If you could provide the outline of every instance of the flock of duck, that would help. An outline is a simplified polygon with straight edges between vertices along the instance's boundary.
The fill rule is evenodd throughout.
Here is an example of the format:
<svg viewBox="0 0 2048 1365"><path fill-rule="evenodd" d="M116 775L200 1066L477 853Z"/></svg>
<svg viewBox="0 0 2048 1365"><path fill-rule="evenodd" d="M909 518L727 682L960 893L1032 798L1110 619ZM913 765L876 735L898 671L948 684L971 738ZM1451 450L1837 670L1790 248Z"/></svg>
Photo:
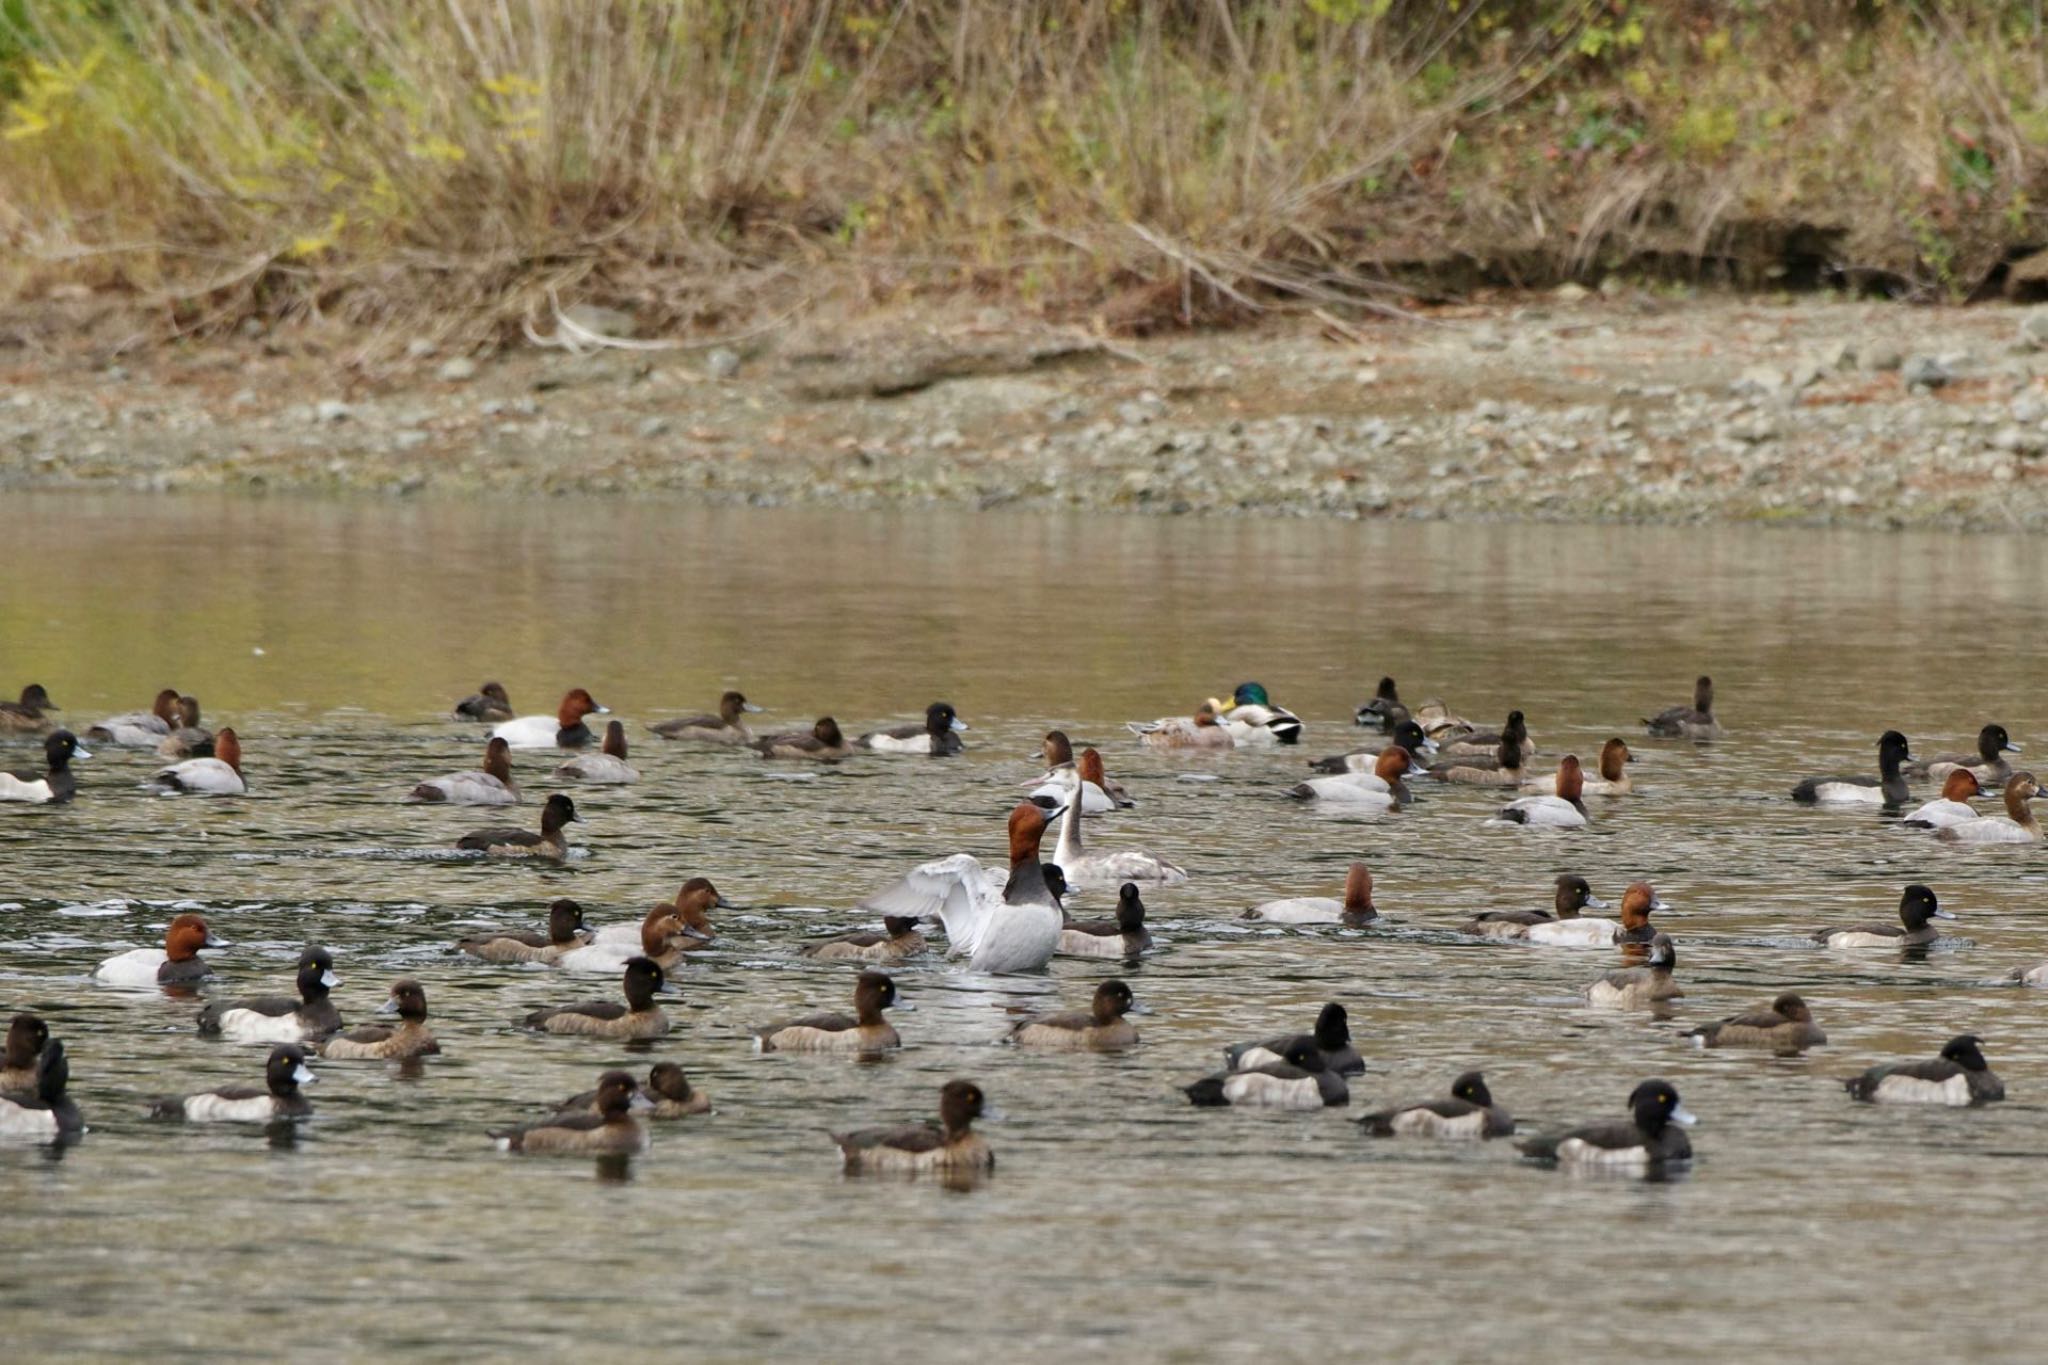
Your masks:
<svg viewBox="0 0 2048 1365"><path fill-rule="evenodd" d="M1153 949L1143 895L1187 880L1184 868L1143 847L1093 848L1083 826L1133 804L1096 751L1055 730L1044 737L1045 772L1006 816L1007 862L989 866L968 852L926 862L861 902L879 927L804 945L806 957L856 965L850 1012L817 1013L758 1026L756 1049L870 1056L901 1045L887 1013L899 999L887 966L931 952L926 934L941 930L946 955L981 973L1037 972L1057 954L1130 961ZM1317 762L1288 796L1373 816L1405 807L1423 781L1501 789L1500 823L1574 830L1595 819L1586 798L1631 796L1629 743L1617 736L1602 745L1594 778L1571 753L1540 774L1523 712L1485 731L1431 701L1410 709L1386 678L1355 718L1384 738ZM314 945L299 955L291 993L208 1000L195 1017L195 1033L269 1047L261 1082L157 1099L150 1114L179 1122L287 1122L308 1114L312 1059L407 1062L438 1053L423 985L409 976L390 983L381 1024L347 1028L330 996L338 982L331 953ZM467 937L452 948L481 963L531 963L617 978L619 996L532 1009L518 1023L533 1032L628 1043L666 1036L668 974L717 940L710 913L729 904L709 878L694 877L637 922L590 928L575 900L554 900L544 928ZM1916 761L1899 731L1878 738L1876 773L1806 778L1790 792L1795 802L1883 807L1933 837L1960 843L2040 842L2039 785L2006 758L2020 747L1996 724L1983 727L1974 752ZM0 801L61 805L81 793L72 765L94 744L154 749L169 760L148 782L162 794L233 796L248 791L235 730L206 730L195 698L165 688L149 710L107 718L78 735L58 725L47 689L32 684L0 708L0 733L42 738L43 767L0 774ZM621 721L590 729L608 711L582 687L566 693L554 715L517 716L502 685L491 683L453 707L455 718L490 726L480 767L420 780L404 801L493 808L523 802L510 762L515 750L553 754L555 780L594 789L637 781ZM1663 903L1649 883L1629 885L1612 920L1585 877L1558 875L1550 908L1479 913L1457 927L1473 939L1548 947L1614 947L1631 963L1593 979L1582 994L1596 1008L1665 1010L1679 997L1677 944L1650 922ZM1307 1030L1227 1046L1223 1069L1184 1087L1193 1105L1309 1110L1350 1103L1350 1079L1365 1072L1343 1005L1328 1003ZM710 1113L710 1102L675 1062L660 1062L643 1081L624 1069L603 1070L593 1088L489 1134L502 1149L530 1153L625 1154L647 1146L645 1122ZM761 710L730 690L714 712L651 725L662 741L750 748L771 763L836 763L862 753L943 757L961 752L966 726L950 703L932 702L923 722L847 737L829 715L805 730L756 736L746 719ZM1620 1117L1520 1142L1525 1156L1568 1166L1657 1173L1691 1158L1690 1116L1670 1082L1652 1077L1632 1088ZM963 1174L991 1169L995 1156L973 1124L995 1116L979 1083L956 1078L939 1091L938 1120L833 1133L846 1170ZM0 1056L0 1135L66 1143L86 1131L70 1087L66 1046L36 1014L14 1014ZM1151 748L1203 750L1301 745L1304 724L1250 682L1188 714L1130 726L1137 742ZM1930 1059L1879 1065L1845 1081L1855 1101L1972 1106L2005 1098L1974 1034L1952 1038ZM1518 1132L1479 1071L1466 1071L1442 1094L1375 1111L1359 1121L1372 1136L1486 1140ZM1141 1006L1125 980L1102 981L1084 1010L1029 1015L1007 1029L1018 1048L1113 1052L1138 1045ZM201 914L172 919L161 945L108 956L93 975L109 985L192 994L213 975L203 951L224 946ZM1695 1045L1794 1054L1827 1042L1806 1001L1791 993L1690 1030ZM558 860L571 855L567 828L583 818L566 792L543 800L537 826L488 826L460 836L454 848L481 858ZM1272 900L1244 912L1255 923L1371 928L1379 921L1369 866L1353 863L1340 895ZM1904 887L1897 923L1833 926L1812 935L1827 948L1925 949L1950 914L1927 885ZM1698 678L1693 698L1641 721L1648 737L1705 742L1722 737L1710 678ZM1116 892L1113 915L1077 921L1062 902L1078 889ZM2047 963L2011 974L2023 984L2048 984ZM1939 796L1914 806L1912 781L1938 782ZM2000 792L2004 814L1980 813L1971 800Z"/></svg>

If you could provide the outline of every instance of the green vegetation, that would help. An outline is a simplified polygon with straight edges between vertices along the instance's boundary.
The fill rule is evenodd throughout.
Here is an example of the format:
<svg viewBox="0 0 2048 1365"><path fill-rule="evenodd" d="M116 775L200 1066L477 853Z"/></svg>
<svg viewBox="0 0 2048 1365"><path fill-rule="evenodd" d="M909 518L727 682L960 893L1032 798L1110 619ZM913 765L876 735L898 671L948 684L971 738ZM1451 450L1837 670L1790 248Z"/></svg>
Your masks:
<svg viewBox="0 0 2048 1365"><path fill-rule="evenodd" d="M2038 3L1927 6L1887 0L976 0L327 0L0 0L0 296L31 297L66 281L133 292L183 331L314 310L370 321L433 314L511 329L554 294L630 302L666 326L725 325L808 301L893 302L921 293L996 297L1125 329L1229 319L1286 298L1350 304L1389 298L1390 280L1548 282L1647 260L1726 264L1769 255L1774 234L1826 241L1839 262L1945 291L1967 289L2012 246L2048 240L2036 203L2048 149L2048 75Z"/></svg>

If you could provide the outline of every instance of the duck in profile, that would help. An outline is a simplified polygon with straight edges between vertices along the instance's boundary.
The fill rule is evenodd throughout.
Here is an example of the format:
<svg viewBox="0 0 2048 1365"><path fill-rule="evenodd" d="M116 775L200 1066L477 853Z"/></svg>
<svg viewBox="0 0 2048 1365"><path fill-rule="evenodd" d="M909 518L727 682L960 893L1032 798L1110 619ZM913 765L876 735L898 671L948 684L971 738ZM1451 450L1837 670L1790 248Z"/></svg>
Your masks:
<svg viewBox="0 0 2048 1365"><path fill-rule="evenodd" d="M1096 748L1085 748L1077 757L1065 732L1054 730L1048 732L1043 743L1047 770L1043 775L1024 784L1035 787L1028 798L1048 810L1058 809L1066 803L1073 775L1077 770L1082 780L1083 810L1084 815L1098 815L1133 806L1134 802L1122 785L1107 779L1102 758Z"/></svg>
<svg viewBox="0 0 2048 1365"><path fill-rule="evenodd" d="M1375 726L1391 732L1399 722L1410 719L1409 710L1399 697L1396 681L1390 676L1382 676L1373 697L1355 709L1354 724L1361 726Z"/></svg>
<svg viewBox="0 0 2048 1365"><path fill-rule="evenodd" d="M513 719L515 714L504 685L496 681L485 681L477 692L456 703L451 711L455 718L479 722L497 723Z"/></svg>
<svg viewBox="0 0 2048 1365"><path fill-rule="evenodd" d="M1302 721L1292 713L1272 703L1264 686L1256 682L1244 682L1235 687L1232 699L1227 703L1212 698L1208 705L1228 728L1236 745L1256 747L1298 744L1303 732Z"/></svg>
<svg viewBox="0 0 2048 1365"><path fill-rule="evenodd" d="M51 699L46 689L40 684L32 683L23 688L17 701L11 702L0 701L0 733L29 734L42 734L53 728L54 724L47 713L62 710Z"/></svg>
<svg viewBox="0 0 2048 1365"><path fill-rule="evenodd" d="M1126 727L1147 747L1173 749L1231 749L1237 744L1232 731L1221 722L1216 707L1206 701L1191 717L1168 717L1150 722L1129 722Z"/></svg>
<svg viewBox="0 0 2048 1365"><path fill-rule="evenodd" d="M753 741L750 747L769 759L790 759L829 762L841 760L851 755L853 751L833 717L827 716L818 719L809 732L788 732Z"/></svg>
<svg viewBox="0 0 2048 1365"><path fill-rule="evenodd" d="M68 1095L69 1069L62 1041L52 1038L43 1045L34 1060L31 1084L0 1094L0 1138L24 1138L43 1143L70 1142L86 1131L82 1113Z"/></svg>
<svg viewBox="0 0 2048 1365"><path fill-rule="evenodd" d="M1348 771L1333 775L1312 777L1287 789L1286 795L1296 799L1336 804L1347 812L1374 813L1410 804L1414 797L1403 778L1424 771L1413 752L1394 744L1383 750L1374 761L1374 770L1369 773Z"/></svg>
<svg viewBox="0 0 2048 1365"><path fill-rule="evenodd" d="M819 1013L768 1025L755 1031L756 1049L762 1052L848 1052L871 1053L897 1048L902 1043L895 1029L883 1016L883 1011L899 1004L894 981L885 973L870 970L861 972L854 990L855 1014Z"/></svg>
<svg viewBox="0 0 2048 1365"><path fill-rule="evenodd" d="M1389 745L1383 744L1352 749L1344 753L1312 761L1308 765L1313 771L1326 774L1357 773L1376 773L1379 757ZM1400 747L1419 759L1437 752L1438 747L1413 720L1404 718L1390 729L1391 747Z"/></svg>
<svg viewBox="0 0 2048 1365"><path fill-rule="evenodd" d="M878 752L946 756L958 754L964 749L958 733L969 729L950 702L936 701L928 705L924 722L897 726L864 734L856 742L857 746Z"/></svg>
<svg viewBox="0 0 2048 1365"><path fill-rule="evenodd" d="M1910 791L1901 768L1911 757L1907 738L1900 731L1888 730L1878 739L1879 776L1847 775L1807 778L1792 789L1794 801L1807 804L1872 805L1894 808L1904 805L1910 798Z"/></svg>
<svg viewBox="0 0 2048 1365"><path fill-rule="evenodd" d="M1495 1104L1481 1072L1469 1070L1454 1079L1448 1098L1428 1099L1370 1113L1357 1120L1367 1135L1384 1137L1415 1136L1457 1140L1488 1139L1513 1135L1516 1123L1506 1110Z"/></svg>
<svg viewBox="0 0 2048 1365"><path fill-rule="evenodd" d="M1593 947L1649 943L1656 934L1650 926L1650 915L1655 911L1671 908L1648 882L1635 882L1626 888L1621 899L1619 921L1575 914L1527 926L1518 937L1530 943L1544 946Z"/></svg>
<svg viewBox="0 0 2048 1365"><path fill-rule="evenodd" d="M1517 759L1525 759L1534 755L1535 746L1527 730L1525 713L1518 708L1509 713L1501 729L1494 731L1471 731L1459 734L1441 743L1441 751L1449 758L1471 758L1490 764L1507 760L1503 750L1512 749Z"/></svg>
<svg viewBox="0 0 2048 1365"><path fill-rule="evenodd" d="M413 978L401 978L391 986L388 1000L376 1011L382 1015L397 1015L399 1022L394 1026L369 1025L350 1030L329 1038L321 1045L320 1052L324 1058L359 1060L401 1060L436 1054L441 1050L427 1023L427 1004L423 985Z"/></svg>
<svg viewBox="0 0 2048 1365"><path fill-rule="evenodd" d="M860 931L806 946L801 950L803 956L824 960L879 962L894 962L925 952L928 944L918 929L918 920L907 916L889 915L883 917L882 931Z"/></svg>
<svg viewBox="0 0 2048 1365"><path fill-rule="evenodd" d="M1868 923L1817 930L1812 935L1813 940L1829 948L1924 948L1936 942L1940 935L1931 921L1938 919L1955 920L1955 914L1940 907L1936 894L1926 885L1914 884L1906 887L1902 895L1899 912L1899 925Z"/></svg>
<svg viewBox="0 0 2048 1365"><path fill-rule="evenodd" d="M1117 1051L1137 1045L1139 1032L1125 1017L1138 1008L1128 983L1112 979L1095 988L1089 1010L1054 1013L1029 1017L1012 1026L1007 1039L1020 1046L1051 1050Z"/></svg>
<svg viewBox="0 0 2048 1365"><path fill-rule="evenodd" d="M1579 759L1574 755L1566 754L1560 760L1554 780L1554 794L1525 796L1511 802L1500 810L1496 818L1502 822L1528 826L1565 829L1582 828L1589 824L1583 801L1583 775Z"/></svg>
<svg viewBox="0 0 2048 1365"><path fill-rule="evenodd" d="M975 1119L994 1120L1000 1116L987 1105L982 1088L970 1081L956 1079L946 1083L940 1092L939 1123L864 1129L830 1135L839 1148L846 1173L964 1175L992 1170L996 1159L985 1141L971 1130Z"/></svg>
<svg viewBox="0 0 2048 1365"><path fill-rule="evenodd" d="M550 794L542 810L539 831L497 827L474 831L459 838L454 846L461 851L479 852L489 857L543 858L558 861L567 857L568 847L565 831L567 823L583 821L570 797L560 793Z"/></svg>
<svg viewBox="0 0 2048 1365"><path fill-rule="evenodd" d="M1372 898L1373 879L1368 865L1360 861L1350 864L1342 899L1327 897L1302 897L1265 902L1244 912L1242 918L1267 923L1300 925L1307 924L1336 924L1357 928L1375 923L1380 917Z"/></svg>
<svg viewBox="0 0 2048 1365"><path fill-rule="evenodd" d="M1328 1002L1320 1009L1312 1033L1283 1035L1268 1039L1231 1045L1224 1049L1226 1068L1232 1071L1255 1068L1281 1062L1297 1045L1306 1044L1319 1053L1328 1069L1342 1076L1363 1075L1367 1066L1354 1046L1346 1009L1338 1002Z"/></svg>
<svg viewBox="0 0 2048 1365"><path fill-rule="evenodd" d="M80 745L70 731L58 729L49 734L44 741L45 770L22 769L0 773L0 800L36 804L58 804L68 802L76 795L76 779L69 766L74 759L89 759L92 755Z"/></svg>
<svg viewBox="0 0 2048 1365"><path fill-rule="evenodd" d="M1120 885L1126 881L1169 886L1188 880L1186 869L1144 848L1123 847L1092 853L1083 845L1080 779L1078 772L1071 777L1054 858L1069 886L1080 889Z"/></svg>
<svg viewBox="0 0 2048 1365"><path fill-rule="evenodd" d="M1993 723L1982 727L1977 737L1975 754L1946 754L1908 764L1905 770L1908 777L1925 777L1941 783L1955 770L1968 770L1983 785L1996 788L2009 780L2013 771L2004 754L2022 752L2022 746L2012 742L2004 725Z"/></svg>
<svg viewBox="0 0 2048 1365"><path fill-rule="evenodd" d="M1645 965L1610 971L1584 989L1583 995L1595 1007L1636 1009L1657 1007L1684 994L1673 978L1677 957L1672 939L1661 932L1651 942L1648 960Z"/></svg>
<svg viewBox="0 0 2048 1365"><path fill-rule="evenodd" d="M2004 795L2005 816L1984 816L1948 825L1937 830L1936 837L1946 842L1970 844L2002 844L2037 843L2043 841L2043 828L2029 803L2045 795L2031 773L2020 772L2012 775L2006 783Z"/></svg>
<svg viewBox="0 0 2048 1365"><path fill-rule="evenodd" d="M1651 1172L1692 1159L1692 1148L1684 1129L1697 1121L1682 1104L1676 1088L1660 1078L1638 1084L1629 1097L1630 1120L1589 1124L1556 1136L1535 1138L1518 1144L1519 1151L1530 1158L1567 1167Z"/></svg>
<svg viewBox="0 0 2048 1365"><path fill-rule="evenodd" d="M265 1061L265 1087L232 1086L154 1101L150 1111L152 1118L190 1122L272 1122L294 1120L310 1115L313 1107L300 1088L318 1080L306 1065L307 1053L295 1043L275 1046Z"/></svg>
<svg viewBox="0 0 2048 1365"><path fill-rule="evenodd" d="M150 710L120 714L101 721L88 728L84 736L86 740L124 747L153 748L169 734L179 718L178 706L180 695L176 688L167 688L159 691Z"/></svg>
<svg viewBox="0 0 2048 1365"><path fill-rule="evenodd" d="M565 693L554 716L524 716L505 721L492 728L491 737L504 739L514 749L582 749L590 746L595 738L584 719L591 714L608 714L610 709L597 702L587 689L577 688Z"/></svg>
<svg viewBox="0 0 2048 1365"><path fill-rule="evenodd" d="M744 715L762 713L763 708L750 702L738 690L728 690L722 695L717 713L677 717L650 725L652 732L664 739L728 745L752 743L753 736L743 720Z"/></svg>
<svg viewBox="0 0 2048 1365"><path fill-rule="evenodd" d="M162 769L151 779L155 790L162 794L178 793L229 796L246 794L247 786L241 769L242 748L236 731L231 727L222 729L215 735L213 756L191 758Z"/></svg>
<svg viewBox="0 0 2048 1365"><path fill-rule="evenodd" d="M1634 759L1623 739L1614 736L1603 744L1598 766L1599 776L1592 778L1581 777L1581 795L1619 796L1631 794L1634 787L1625 767ZM1555 794L1556 780L1555 773L1524 779L1522 790Z"/></svg>
<svg viewBox="0 0 2048 1365"><path fill-rule="evenodd" d="M503 738L491 738L487 743L480 769L456 772L416 784L404 799L408 802L454 805L516 805L522 798L513 779L509 760L510 746Z"/></svg>
<svg viewBox="0 0 2048 1365"><path fill-rule="evenodd" d="M94 969L94 978L112 985L134 986L184 985L199 982L212 975L211 967L199 954L202 949L226 947L225 942L215 936L202 916L186 912L175 917L167 927L163 948L137 948L105 959Z"/></svg>
<svg viewBox="0 0 2048 1365"><path fill-rule="evenodd" d="M1714 715L1714 685L1710 676L1702 675L1696 679L1692 704L1665 708L1652 717L1642 719L1648 733L1651 737L1708 740L1722 737L1725 732Z"/></svg>
<svg viewBox="0 0 2048 1365"><path fill-rule="evenodd" d="M920 920L936 915L945 924L949 957L966 957L971 969L996 973L1030 971L1044 967L1056 950L1064 915L1039 854L1050 815L1028 800L1013 808L1008 819L1009 875L999 887L971 854L957 854L920 865L901 881L862 902L863 909Z"/></svg>
<svg viewBox="0 0 2048 1365"><path fill-rule="evenodd" d="M559 898L549 906L548 933L507 931L490 933L461 940L456 946L462 952L491 962L550 962L568 952L589 942L592 937L585 927L583 910L576 901Z"/></svg>
<svg viewBox="0 0 2048 1365"><path fill-rule="evenodd" d="M1607 909L1609 904L1594 896L1588 882L1583 876L1568 873L1557 876L1554 886L1554 912L1539 910L1489 911L1478 914L1461 925L1458 932L1475 937L1503 939L1525 939L1533 926L1577 919L1583 909Z"/></svg>
<svg viewBox="0 0 2048 1365"><path fill-rule="evenodd" d="M1502 739L1491 755L1482 760L1465 751L1431 766L1427 772L1433 780L1454 784L1518 788L1524 787L1523 753L1519 745L1511 739Z"/></svg>
<svg viewBox="0 0 2048 1365"><path fill-rule="evenodd" d="M662 1062L653 1066L641 1091L653 1104L648 1116L656 1120L673 1120L712 1112L709 1097L691 1084L681 1066L672 1062ZM556 1113L601 1112L599 1090L590 1090L570 1097L556 1106Z"/></svg>
<svg viewBox="0 0 2048 1365"><path fill-rule="evenodd" d="M1981 1050L1981 1038L1966 1034L1951 1039L1934 1060L1876 1066L1845 1082L1848 1093L1858 1101L1874 1103L1916 1103L1968 1108L2006 1099L2003 1083L1989 1068Z"/></svg>
<svg viewBox="0 0 2048 1365"><path fill-rule="evenodd" d="M1968 803L1982 793L1981 783L1968 767L1957 767L1950 770L1944 779L1941 796L1918 807L1900 820L1904 826L1922 829L1939 829L1980 818L1980 813Z"/></svg>
<svg viewBox="0 0 2048 1365"><path fill-rule="evenodd" d="M566 1155L631 1155L645 1150L649 1142L646 1131L636 1114L652 1107L634 1078L626 1071L612 1070L601 1073L591 1108L577 1112L560 1112L537 1122L489 1132L499 1151L527 1154Z"/></svg>
<svg viewBox="0 0 2048 1365"><path fill-rule="evenodd" d="M1119 899L1114 918L1065 922L1061 928L1056 950L1059 955L1127 959L1135 958L1151 949L1153 940L1145 924L1145 910L1138 884L1126 881L1119 887Z"/></svg>
<svg viewBox="0 0 2048 1365"><path fill-rule="evenodd" d="M600 753L580 754L563 761L555 770L556 780L581 782L587 784L627 784L639 781L640 773L628 763L628 751L624 725L619 720L608 722Z"/></svg>
<svg viewBox="0 0 2048 1365"><path fill-rule="evenodd" d="M635 957L625 964L622 982L623 1004L615 1000L583 1002L534 1010L521 1019L521 1027L549 1034L603 1038L620 1041L641 1040L663 1036L670 1031L670 1019L655 1001L656 995L669 990L663 970L657 963L643 957Z"/></svg>
<svg viewBox="0 0 2048 1365"><path fill-rule="evenodd" d="M1798 994L1784 992L1766 1006L1692 1029L1685 1035L1697 1046L1704 1048L1736 1047L1765 1049L1781 1055L1793 1055L1826 1043L1826 1035L1814 1020L1810 1008Z"/></svg>
<svg viewBox="0 0 2048 1365"><path fill-rule="evenodd" d="M1327 1065L1323 1053L1310 1041L1298 1038L1291 1041L1281 1060L1214 1074L1183 1089L1195 1107L1245 1107L1310 1110L1349 1104L1349 1089L1343 1077Z"/></svg>
<svg viewBox="0 0 2048 1365"><path fill-rule="evenodd" d="M199 1034L221 1036L232 1043L260 1042L291 1043L315 1041L340 1030L343 1021L329 994L342 982L333 972L331 954L323 948L311 947L298 958L295 975L298 998L281 995L208 1003L196 1016Z"/></svg>

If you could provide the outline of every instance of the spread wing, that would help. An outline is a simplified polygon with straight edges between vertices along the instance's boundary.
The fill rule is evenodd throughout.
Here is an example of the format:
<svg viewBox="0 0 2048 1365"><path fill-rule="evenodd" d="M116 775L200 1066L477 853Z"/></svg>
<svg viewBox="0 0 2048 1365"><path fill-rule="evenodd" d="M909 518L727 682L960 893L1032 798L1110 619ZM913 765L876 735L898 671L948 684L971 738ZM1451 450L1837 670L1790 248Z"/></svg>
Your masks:
<svg viewBox="0 0 2048 1365"><path fill-rule="evenodd" d="M919 866L899 882L861 902L863 908L883 914L922 918L937 915L945 925L950 955L973 954L987 930L995 905L999 904L997 885L973 855L958 854Z"/></svg>

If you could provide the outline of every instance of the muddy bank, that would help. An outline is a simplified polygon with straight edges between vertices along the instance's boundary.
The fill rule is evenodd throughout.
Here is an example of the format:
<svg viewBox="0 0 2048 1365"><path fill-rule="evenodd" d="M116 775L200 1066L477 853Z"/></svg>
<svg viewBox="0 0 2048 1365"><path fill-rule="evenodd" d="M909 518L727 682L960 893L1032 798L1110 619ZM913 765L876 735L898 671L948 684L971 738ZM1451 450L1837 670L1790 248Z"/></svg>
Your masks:
<svg viewBox="0 0 2048 1365"><path fill-rule="evenodd" d="M817 500L854 506L932 502L1192 514L1676 522L1759 520L1840 526L2048 527L2048 313L2003 306L1935 310L1887 304L1566 292L1429 312L1412 321L1340 321L1307 314L1246 331L1113 342L994 312L822 325L802 320L730 346L585 351L530 346L483 356L398 348L319 328L125 353L104 332L79 340L46 317L1 332L0 487L352 491L411 496L642 495L767 503ZM594 329L631 333L631 318L593 316Z"/></svg>

